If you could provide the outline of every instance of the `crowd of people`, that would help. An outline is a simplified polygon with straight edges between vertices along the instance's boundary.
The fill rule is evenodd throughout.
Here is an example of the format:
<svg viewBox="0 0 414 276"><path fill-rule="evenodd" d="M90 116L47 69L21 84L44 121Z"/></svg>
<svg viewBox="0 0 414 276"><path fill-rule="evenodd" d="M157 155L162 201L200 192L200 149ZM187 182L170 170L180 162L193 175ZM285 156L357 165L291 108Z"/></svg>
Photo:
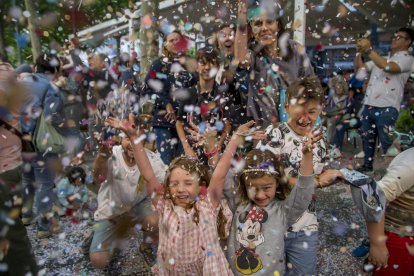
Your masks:
<svg viewBox="0 0 414 276"><path fill-rule="evenodd" d="M278 12L271 9L249 7L239 2L237 25L223 24L217 30L214 41L197 50L195 57L186 56L187 38L177 29L165 35L162 53L151 65L145 78L138 78L141 70L136 53L120 54L116 62L99 53L90 54L87 65L79 57L79 39L72 39L63 54L52 52L39 54L34 65L26 64L14 68L4 60L0 65L0 209L0 262L6 264L10 275L36 274L38 269L24 225L35 224L37 239L45 239L59 231L59 216L68 216L74 221L85 218L84 211L93 212L93 231L82 246L93 267L100 269L107 267L131 229L139 225L144 237L139 249L154 275L316 275L319 244L315 190L329 186L344 178L343 172L328 167L329 160L342 157L345 135L353 131L362 138L364 164L358 171L372 173L376 146L381 147L384 155L391 155L391 129L396 123L401 107L410 108L410 101L404 98L404 88L413 68L414 58L408 51L414 40L414 31L404 27L393 33L390 56L384 58L376 52L368 38L358 38L354 72L335 73L325 84L316 76L304 47L291 39ZM414 271L414 207L412 169L414 152L410 148L397 156L383 179L375 184L388 202L386 210L374 219L362 211L366 220L371 249L369 253L374 275L411 275ZM97 208L89 205L91 196L97 198Z"/></svg>

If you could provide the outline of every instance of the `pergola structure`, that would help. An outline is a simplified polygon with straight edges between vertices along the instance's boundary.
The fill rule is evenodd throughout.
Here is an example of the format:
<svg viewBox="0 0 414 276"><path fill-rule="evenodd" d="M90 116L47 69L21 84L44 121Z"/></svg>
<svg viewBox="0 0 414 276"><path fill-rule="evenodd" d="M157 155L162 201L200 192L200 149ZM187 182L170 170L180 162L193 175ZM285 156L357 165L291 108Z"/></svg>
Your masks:
<svg viewBox="0 0 414 276"><path fill-rule="evenodd" d="M279 5L284 9L284 18L289 28L296 30L295 38L301 42L304 37L307 46L313 46L321 43L325 45L334 45L349 44L350 38L370 30L378 33L378 40L388 40L393 31L402 26L414 26L414 0L382 0L362 1L340 0L295 0L278 0ZM168 20L172 25L177 25L180 20L193 25L199 23L202 27L201 33L207 38L223 21L236 24L237 10L237 0L165 0L159 2L159 19ZM126 11L123 17L106 21L76 33L82 41L94 40L99 41L115 35L126 34L134 30L134 20L139 19L140 13L139 9L133 12ZM301 1L304 8L301 15ZM304 36L299 33L304 31Z"/></svg>

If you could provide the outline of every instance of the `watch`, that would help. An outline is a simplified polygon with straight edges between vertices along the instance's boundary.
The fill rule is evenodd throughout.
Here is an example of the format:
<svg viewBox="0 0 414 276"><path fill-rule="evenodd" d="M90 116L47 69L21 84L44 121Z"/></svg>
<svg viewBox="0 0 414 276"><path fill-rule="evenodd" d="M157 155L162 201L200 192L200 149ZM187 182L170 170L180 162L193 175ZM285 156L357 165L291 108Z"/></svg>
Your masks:
<svg viewBox="0 0 414 276"><path fill-rule="evenodd" d="M370 55L373 50L373 48L371 47L367 49L364 51L367 55Z"/></svg>

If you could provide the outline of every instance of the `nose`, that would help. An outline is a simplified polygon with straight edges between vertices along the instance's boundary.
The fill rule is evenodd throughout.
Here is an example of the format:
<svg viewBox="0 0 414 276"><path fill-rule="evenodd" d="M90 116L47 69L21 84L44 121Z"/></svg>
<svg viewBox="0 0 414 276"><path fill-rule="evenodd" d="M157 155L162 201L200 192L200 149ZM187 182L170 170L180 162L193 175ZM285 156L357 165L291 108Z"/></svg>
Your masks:
<svg viewBox="0 0 414 276"><path fill-rule="evenodd" d="M248 234L247 239L251 240L255 238L255 235L249 235Z"/></svg>
<svg viewBox="0 0 414 276"><path fill-rule="evenodd" d="M260 200L265 199L266 196L264 191L263 191L259 189L260 190L256 191L256 199Z"/></svg>

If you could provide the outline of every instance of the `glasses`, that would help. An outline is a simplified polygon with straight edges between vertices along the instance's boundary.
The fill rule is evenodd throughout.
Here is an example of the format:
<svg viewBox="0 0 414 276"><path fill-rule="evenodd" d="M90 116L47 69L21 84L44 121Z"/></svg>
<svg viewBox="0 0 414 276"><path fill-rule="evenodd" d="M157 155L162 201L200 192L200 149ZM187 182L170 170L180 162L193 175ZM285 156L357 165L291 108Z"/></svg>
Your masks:
<svg viewBox="0 0 414 276"><path fill-rule="evenodd" d="M394 34L392 38L393 40L396 39L394 40L399 40L403 38L403 39L408 40L408 38L407 37L396 34Z"/></svg>

